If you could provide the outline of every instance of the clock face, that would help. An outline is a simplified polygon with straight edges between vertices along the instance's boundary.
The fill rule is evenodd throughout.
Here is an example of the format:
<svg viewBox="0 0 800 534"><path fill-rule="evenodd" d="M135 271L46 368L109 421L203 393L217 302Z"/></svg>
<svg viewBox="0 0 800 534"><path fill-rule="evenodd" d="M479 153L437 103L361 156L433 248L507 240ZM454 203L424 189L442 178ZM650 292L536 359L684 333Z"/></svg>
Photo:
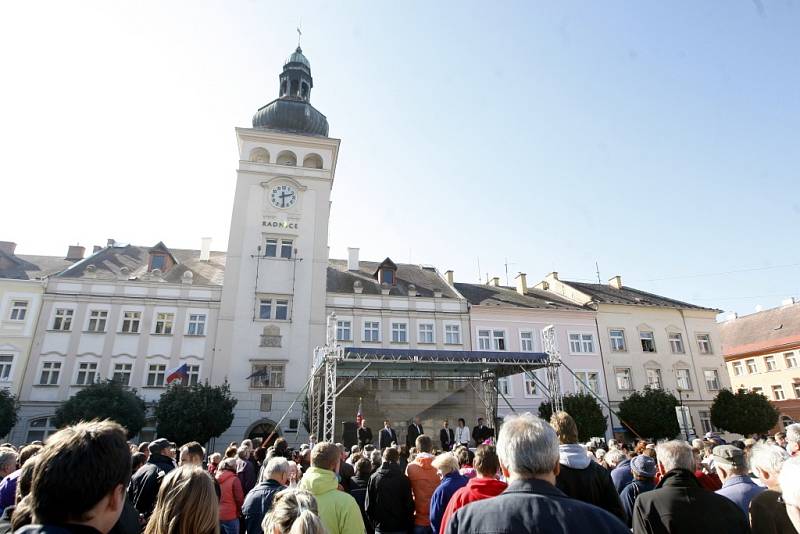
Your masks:
<svg viewBox="0 0 800 534"><path fill-rule="evenodd" d="M270 200L273 206L283 209L291 207L297 202L297 193L294 188L289 185L277 185L271 191L270 196Z"/></svg>

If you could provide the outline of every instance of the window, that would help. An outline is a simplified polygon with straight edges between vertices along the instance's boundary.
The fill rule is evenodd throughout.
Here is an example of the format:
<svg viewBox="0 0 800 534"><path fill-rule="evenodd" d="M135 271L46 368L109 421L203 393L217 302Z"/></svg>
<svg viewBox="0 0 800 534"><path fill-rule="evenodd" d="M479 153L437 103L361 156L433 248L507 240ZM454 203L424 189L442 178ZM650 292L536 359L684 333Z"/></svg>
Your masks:
<svg viewBox="0 0 800 534"><path fill-rule="evenodd" d="M385 283L391 286L395 284L395 272L391 269L385 268L380 270L380 282Z"/></svg>
<svg viewBox="0 0 800 534"><path fill-rule="evenodd" d="M108 313L108 311L102 310L90 310L90 316L87 331L90 332L105 332L106 328L106 324Z"/></svg>
<svg viewBox="0 0 800 534"><path fill-rule="evenodd" d="M702 410L698 412L699 414L702 431L704 434L710 432L715 432L718 430L711 424L711 418L710 411L702 411Z"/></svg>
<svg viewBox="0 0 800 534"><path fill-rule="evenodd" d="M656 389L662 389L662 378L660 369L646 369L647 382L649 387Z"/></svg>
<svg viewBox="0 0 800 534"><path fill-rule="evenodd" d="M697 334L696 337L700 354L711 354L712 350L710 338L710 334Z"/></svg>
<svg viewBox="0 0 800 534"><path fill-rule="evenodd" d="M435 384L434 380L430 379L421 379L420 382L420 391L425 392L431 392L435 390Z"/></svg>
<svg viewBox="0 0 800 534"><path fill-rule="evenodd" d="M271 319L272 311L272 299L261 299L259 307L259 319Z"/></svg>
<svg viewBox="0 0 800 534"><path fill-rule="evenodd" d="M152 254L150 264L150 271L158 269L163 271L166 261L166 257L161 254Z"/></svg>
<svg viewBox="0 0 800 534"><path fill-rule="evenodd" d="M643 352L656 352L655 342L654 339L654 335L652 331L640 331L640 339Z"/></svg>
<svg viewBox="0 0 800 534"><path fill-rule="evenodd" d="M575 371L576 378L575 383L575 390L580 393L588 393L587 386L593 392L597 393L599 390L599 375L597 372L587 371Z"/></svg>
<svg viewBox="0 0 800 534"><path fill-rule="evenodd" d="M797 366L797 362L796 355L794 352L784 353L784 357L786 368L796 368Z"/></svg>
<svg viewBox="0 0 800 534"><path fill-rule="evenodd" d="M265 257L278 257L286 259L291 259L293 255L293 240L287 239L267 238L265 242Z"/></svg>
<svg viewBox="0 0 800 534"><path fill-rule="evenodd" d="M351 321L337 321L336 328L336 339L339 341L349 341L352 339L351 332Z"/></svg>
<svg viewBox="0 0 800 534"><path fill-rule="evenodd" d="M479 350L486 351L491 350L491 334L489 330L478 330L478 340Z"/></svg>
<svg viewBox="0 0 800 534"><path fill-rule="evenodd" d="M740 376L742 375L744 371L743 369L743 365L741 361L736 361L738 362L734 362L732 366L733 370L734 376Z"/></svg>
<svg viewBox="0 0 800 534"><path fill-rule="evenodd" d="M767 372L768 371L773 371L777 370L777 364L775 358L775 356L768 356L764 358Z"/></svg>
<svg viewBox="0 0 800 534"><path fill-rule="evenodd" d="M793 384L793 387L796 399L800 399L800 382L797 382Z"/></svg>
<svg viewBox="0 0 800 534"><path fill-rule="evenodd" d="M505 332L501 330L493 330L492 333L492 341L493 349L497 351L506 351Z"/></svg>
<svg viewBox="0 0 800 534"><path fill-rule="evenodd" d="M299 419L290 419L289 422L289 429L285 432L297 432L299 428Z"/></svg>
<svg viewBox="0 0 800 534"><path fill-rule="evenodd" d="M681 333L669 333L668 337L672 353L676 354L680 354L684 353L684 346Z"/></svg>
<svg viewBox="0 0 800 534"><path fill-rule="evenodd" d="M141 312L135 311L124 311L123 314L123 319L121 329L121 333L138 333L140 328Z"/></svg>
<svg viewBox="0 0 800 534"><path fill-rule="evenodd" d="M265 245L265 257L276 257L277 255L278 244L278 240L273 238L267 238Z"/></svg>
<svg viewBox="0 0 800 534"><path fill-rule="evenodd" d="M580 353L581 349L580 334L569 334L570 350L571 353Z"/></svg>
<svg viewBox="0 0 800 534"><path fill-rule="evenodd" d="M281 249L280 254L281 258L288 259L292 258L293 246L293 240L281 240Z"/></svg>
<svg viewBox="0 0 800 534"><path fill-rule="evenodd" d="M460 337L460 325L455 324L453 325L445 325L445 344L461 344Z"/></svg>
<svg viewBox="0 0 800 534"><path fill-rule="evenodd" d="M753 387L752 390L753 393L757 393L763 395L763 388L761 387Z"/></svg>
<svg viewBox="0 0 800 534"><path fill-rule="evenodd" d="M39 383L39 385L57 385L59 381L61 362L46 361L42 363L42 368Z"/></svg>
<svg viewBox="0 0 800 534"><path fill-rule="evenodd" d="M719 390L719 383L718 374L717 370L704 370L704 376L706 384L706 388L710 391L714 391Z"/></svg>
<svg viewBox="0 0 800 534"><path fill-rule="evenodd" d="M275 300L275 320L288 320L288 300Z"/></svg>
<svg viewBox="0 0 800 534"><path fill-rule="evenodd" d="M593 338L593 334L569 334L570 348L571 353L594 353Z"/></svg>
<svg viewBox="0 0 800 534"><path fill-rule="evenodd" d="M609 334L611 349L614 352L625 352L626 350L625 339L624 334L624 330L620 329L613 329L609 331Z"/></svg>
<svg viewBox="0 0 800 534"><path fill-rule="evenodd" d="M523 352L533 352L534 348L533 347L533 336L532 332L520 332L520 350Z"/></svg>
<svg viewBox="0 0 800 534"><path fill-rule="evenodd" d="M116 363L113 368L112 381L119 383L126 386L130 386L130 381L132 370L133 364L129 363Z"/></svg>
<svg viewBox="0 0 800 534"><path fill-rule="evenodd" d="M11 378L11 373L13 362L13 354L0 354L0 381L9 381Z"/></svg>
<svg viewBox="0 0 800 534"><path fill-rule="evenodd" d="M151 387L163 387L164 385L166 369L166 364L152 364L148 366L146 386Z"/></svg>
<svg viewBox="0 0 800 534"><path fill-rule="evenodd" d="M427 324L423 323L418 325L419 332L418 333L418 342L424 344L430 344L434 343L434 324Z"/></svg>
<svg viewBox="0 0 800 534"><path fill-rule="evenodd" d="M391 327L392 337L392 343L408 343L407 334L407 323L392 323Z"/></svg>
<svg viewBox="0 0 800 534"><path fill-rule="evenodd" d="M531 371L524 374L524 393L526 397L532 397L537 395L537 385Z"/></svg>
<svg viewBox="0 0 800 534"><path fill-rule="evenodd" d="M377 321L366 321L364 324L364 333L363 340L366 342L380 342L380 323Z"/></svg>
<svg viewBox="0 0 800 534"><path fill-rule="evenodd" d="M774 400L779 401L785 400L785 395L783 389L781 385L775 385L771 386L773 394Z"/></svg>
<svg viewBox="0 0 800 534"><path fill-rule="evenodd" d="M155 326L155 334L171 335L172 333L174 318L174 313L165 313L157 313L157 316Z"/></svg>
<svg viewBox="0 0 800 534"><path fill-rule="evenodd" d="M195 336L201 336L205 335L206 314L190 314L189 316L188 329L187 334Z"/></svg>
<svg viewBox="0 0 800 534"><path fill-rule="evenodd" d="M511 396L511 384L510 377L503 377L497 379L497 388L500 394L507 396Z"/></svg>
<svg viewBox="0 0 800 534"><path fill-rule="evenodd" d="M52 434L58 431L51 417L35 419L30 421L26 439L27 442L38 441L43 441Z"/></svg>
<svg viewBox="0 0 800 534"><path fill-rule="evenodd" d="M285 364L281 363L255 363L252 365L251 382L251 388L256 389L261 389L284 388L284 376Z"/></svg>
<svg viewBox="0 0 800 534"><path fill-rule="evenodd" d="M75 383L77 385L89 385L96 382L97 374L97 363L93 362L80 362L78 366L78 370Z"/></svg>
<svg viewBox="0 0 800 534"><path fill-rule="evenodd" d="M27 314L28 302L23 300L15 300L11 302L11 307L9 319L13 321L24 321Z"/></svg>
<svg viewBox="0 0 800 534"><path fill-rule="evenodd" d="M409 387L408 386L408 380L404 378L398 379L392 379L392 391L408 391Z"/></svg>
<svg viewBox="0 0 800 534"><path fill-rule="evenodd" d="M62 331L70 331L71 327L72 319L74 314L74 310L70 309L58 308L60 309L56 309L53 325L52 329Z"/></svg>
<svg viewBox="0 0 800 534"><path fill-rule="evenodd" d="M632 383L631 370L630 368L620 368L615 371L616 374L617 388L620 391L629 391L633 389Z"/></svg>
<svg viewBox="0 0 800 534"><path fill-rule="evenodd" d="M286 299L279 299L263 298L259 300L259 319L267 319L265 320L273 319L273 311L274 311L274 320L288 320L288 311L289 301Z"/></svg>
<svg viewBox="0 0 800 534"><path fill-rule="evenodd" d="M187 365L187 385L197 385L199 381L200 367L199 365Z"/></svg>
<svg viewBox="0 0 800 534"><path fill-rule="evenodd" d="M681 368L683 369L676 369L675 372L677 387L679 391L688 391L692 389L690 373L689 369Z"/></svg>
<svg viewBox="0 0 800 534"><path fill-rule="evenodd" d="M757 365L755 359L749 359L745 362L749 374L753 374L758 372Z"/></svg>

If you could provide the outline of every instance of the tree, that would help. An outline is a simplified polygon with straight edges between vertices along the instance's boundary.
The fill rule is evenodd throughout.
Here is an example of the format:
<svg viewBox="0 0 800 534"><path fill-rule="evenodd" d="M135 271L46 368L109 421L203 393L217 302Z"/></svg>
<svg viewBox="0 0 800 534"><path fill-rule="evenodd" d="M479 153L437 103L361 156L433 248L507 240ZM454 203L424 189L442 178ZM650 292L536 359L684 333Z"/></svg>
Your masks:
<svg viewBox="0 0 800 534"><path fill-rule="evenodd" d="M6 436L17 422L18 418L17 414L18 410L18 404L16 399L8 390L0 389L0 436Z"/></svg>
<svg viewBox="0 0 800 534"><path fill-rule="evenodd" d="M765 434L777 424L780 415L778 411L766 397L759 393L740 390L734 393L726 389L719 392L714 401L711 408L711 421L713 425L731 432L744 435L757 434Z"/></svg>
<svg viewBox="0 0 800 534"><path fill-rule="evenodd" d="M110 419L125 427L129 438L139 433L145 422L145 401L137 395L135 389L130 389L117 382L111 381L104 381L95 383L85 388L62 404L56 411L54 424L59 428L82 421Z"/></svg>
<svg viewBox="0 0 800 534"><path fill-rule="evenodd" d="M227 381L220 386L210 386L208 382L187 386L172 384L161 396L155 411L157 423L157 436L166 438L179 444L196 441L202 444L208 442L211 438L218 437L229 428L234 418L233 411L238 401L231 395Z"/></svg>
<svg viewBox="0 0 800 534"><path fill-rule="evenodd" d="M679 403L673 394L661 389L645 387L643 391L635 391L619 404L619 417L641 436L647 438L660 439L664 438L669 439L673 438L680 432L680 428L677 417L675 408Z"/></svg>
<svg viewBox="0 0 800 534"><path fill-rule="evenodd" d="M579 437L579 441L584 442L588 441L593 437L604 436L607 428L607 419L598 403L591 394L583 393L563 395L563 399L564 411L568 413L575 421L577 426ZM546 421L549 421L552 414L552 406L550 401L539 405L539 416Z"/></svg>

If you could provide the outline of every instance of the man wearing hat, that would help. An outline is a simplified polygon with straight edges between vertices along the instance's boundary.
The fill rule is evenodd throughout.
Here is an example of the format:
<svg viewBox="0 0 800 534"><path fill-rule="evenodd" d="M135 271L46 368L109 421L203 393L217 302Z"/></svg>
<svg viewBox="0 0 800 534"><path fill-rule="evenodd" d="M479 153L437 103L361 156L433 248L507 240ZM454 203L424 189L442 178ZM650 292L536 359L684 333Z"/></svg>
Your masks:
<svg viewBox="0 0 800 534"><path fill-rule="evenodd" d="M166 474L176 467L169 453L171 446L170 442L163 437L150 443L148 447L150 454L148 461L141 467L137 471L131 478L128 489L128 494L138 512L146 519L152 514L161 482Z"/></svg>
<svg viewBox="0 0 800 534"><path fill-rule="evenodd" d="M713 448L712 455L717 473L723 484L721 489L715 492L728 498L740 507L745 515L749 517L749 508L751 500L766 489L753 482L752 478L748 476L748 468L744 455L744 451L732 445L721 445Z"/></svg>
<svg viewBox="0 0 800 534"><path fill-rule="evenodd" d="M637 497L642 493L656 489L655 478L657 471L656 461L652 458L646 455L639 455L632 460L630 464L631 471L633 475L633 481L626 486L622 491L620 495L621 501L627 517L627 525L631 528L632 522L632 511Z"/></svg>

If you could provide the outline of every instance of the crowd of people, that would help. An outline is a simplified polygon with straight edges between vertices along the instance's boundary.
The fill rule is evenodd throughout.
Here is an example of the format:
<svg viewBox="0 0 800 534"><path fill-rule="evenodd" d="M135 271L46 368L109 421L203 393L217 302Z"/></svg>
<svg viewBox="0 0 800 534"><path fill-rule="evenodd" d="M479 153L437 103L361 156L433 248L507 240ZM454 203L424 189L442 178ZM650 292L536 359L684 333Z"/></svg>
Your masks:
<svg viewBox="0 0 800 534"><path fill-rule="evenodd" d="M0 445L0 505L3 509L0 533L171 534L381 534L542 533L749 533L800 534L800 423L775 436L726 443L718 434L708 433L704 439L625 443L613 440L579 443L577 423L567 413L557 412L548 422L527 413L506 418L495 441L492 429L478 425L468 438L444 426L437 444L415 419L414 439L400 446L387 420L378 436L378 447L364 431L350 450L337 443L306 444L294 451L282 437L266 446L257 440L231 444L223 453L208 454L198 442L179 446L163 438L135 446L127 443L125 430L113 421L84 422L62 429L43 442L35 442L18 449L9 444ZM394 438L380 448L380 433Z"/></svg>

